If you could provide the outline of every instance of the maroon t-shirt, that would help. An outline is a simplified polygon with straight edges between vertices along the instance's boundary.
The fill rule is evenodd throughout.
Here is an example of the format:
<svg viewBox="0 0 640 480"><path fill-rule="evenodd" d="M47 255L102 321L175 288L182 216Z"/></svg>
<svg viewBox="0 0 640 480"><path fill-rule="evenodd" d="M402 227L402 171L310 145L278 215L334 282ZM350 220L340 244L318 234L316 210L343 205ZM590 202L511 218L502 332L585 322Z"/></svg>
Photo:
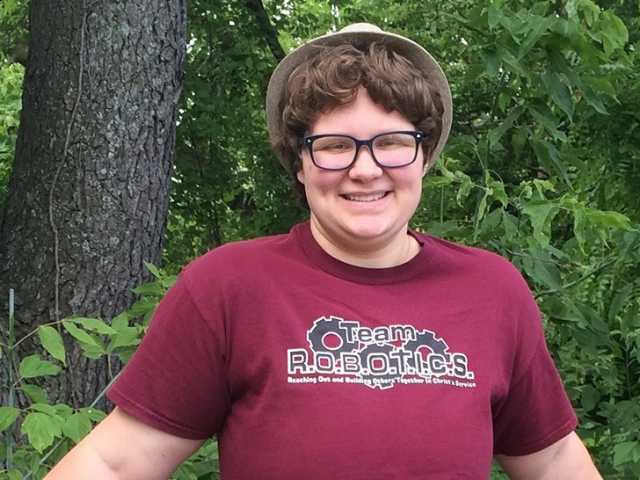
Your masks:
<svg viewBox="0 0 640 480"><path fill-rule="evenodd" d="M158 429L187 438L219 437L221 477L228 480L263 479L417 479L488 478L493 454L524 455L545 448L573 430L577 421L545 344L538 309L522 277L510 263L493 253L459 245L414 232L422 251L405 265L380 270L350 266L329 256L316 244L307 223L295 226L289 234L229 244L209 252L186 267L157 310L145 339L107 396L123 410Z"/></svg>

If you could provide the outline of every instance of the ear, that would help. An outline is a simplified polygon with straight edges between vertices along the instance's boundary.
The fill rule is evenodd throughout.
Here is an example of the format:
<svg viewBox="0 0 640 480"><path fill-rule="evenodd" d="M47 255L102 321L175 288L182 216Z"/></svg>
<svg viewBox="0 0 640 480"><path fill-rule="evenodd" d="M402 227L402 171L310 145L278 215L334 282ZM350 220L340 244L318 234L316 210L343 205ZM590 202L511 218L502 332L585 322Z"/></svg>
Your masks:
<svg viewBox="0 0 640 480"><path fill-rule="evenodd" d="M304 185L305 184L304 177L304 173L302 168L300 168L296 174L296 176L299 182Z"/></svg>

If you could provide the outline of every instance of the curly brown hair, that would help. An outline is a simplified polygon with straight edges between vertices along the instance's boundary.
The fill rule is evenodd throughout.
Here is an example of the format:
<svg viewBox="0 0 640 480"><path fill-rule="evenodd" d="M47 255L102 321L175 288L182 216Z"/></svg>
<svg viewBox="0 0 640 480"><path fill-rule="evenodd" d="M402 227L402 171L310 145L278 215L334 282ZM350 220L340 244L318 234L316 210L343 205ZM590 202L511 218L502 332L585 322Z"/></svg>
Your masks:
<svg viewBox="0 0 640 480"><path fill-rule="evenodd" d="M430 168L433 162L432 153L440 137L444 107L437 91L431 85L428 78L406 58L379 41L362 48L347 44L331 47L318 47L318 53L298 66L288 78L287 92L282 109L282 129L273 136L272 146L283 164L293 178L295 189L304 196L303 186L297 181L296 174L301 167L300 140L320 115L354 100L360 87L364 87L373 101L389 111L398 111L418 129L427 135L422 144L426 166Z"/></svg>

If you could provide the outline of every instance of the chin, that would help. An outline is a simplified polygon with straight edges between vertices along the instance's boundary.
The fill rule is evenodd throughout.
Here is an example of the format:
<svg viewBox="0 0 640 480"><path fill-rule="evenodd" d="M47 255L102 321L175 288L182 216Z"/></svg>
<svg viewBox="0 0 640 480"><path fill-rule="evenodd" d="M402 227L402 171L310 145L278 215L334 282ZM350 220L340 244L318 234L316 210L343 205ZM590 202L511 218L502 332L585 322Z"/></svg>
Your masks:
<svg viewBox="0 0 640 480"><path fill-rule="evenodd" d="M346 226L344 230L347 235L363 240L369 241L382 240L393 236L399 232L393 230L394 229L387 225L377 224L358 224L358 222L353 222L355 223Z"/></svg>

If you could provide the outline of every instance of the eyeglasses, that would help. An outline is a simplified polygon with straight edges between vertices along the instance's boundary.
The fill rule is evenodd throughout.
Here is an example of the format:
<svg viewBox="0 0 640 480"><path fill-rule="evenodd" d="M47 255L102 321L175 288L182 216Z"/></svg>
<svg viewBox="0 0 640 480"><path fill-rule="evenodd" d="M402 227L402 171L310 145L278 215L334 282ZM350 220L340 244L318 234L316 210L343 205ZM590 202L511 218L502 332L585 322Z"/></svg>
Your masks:
<svg viewBox="0 0 640 480"><path fill-rule="evenodd" d="M380 134L366 140L360 140L348 135L322 134L304 137L300 143L308 149L312 161L318 168L326 170L342 170L350 168L356 160L359 151L362 146L367 146L375 163L379 166L385 168L398 168L406 166L414 162L417 157L418 147L426 136L422 131L394 131Z"/></svg>

